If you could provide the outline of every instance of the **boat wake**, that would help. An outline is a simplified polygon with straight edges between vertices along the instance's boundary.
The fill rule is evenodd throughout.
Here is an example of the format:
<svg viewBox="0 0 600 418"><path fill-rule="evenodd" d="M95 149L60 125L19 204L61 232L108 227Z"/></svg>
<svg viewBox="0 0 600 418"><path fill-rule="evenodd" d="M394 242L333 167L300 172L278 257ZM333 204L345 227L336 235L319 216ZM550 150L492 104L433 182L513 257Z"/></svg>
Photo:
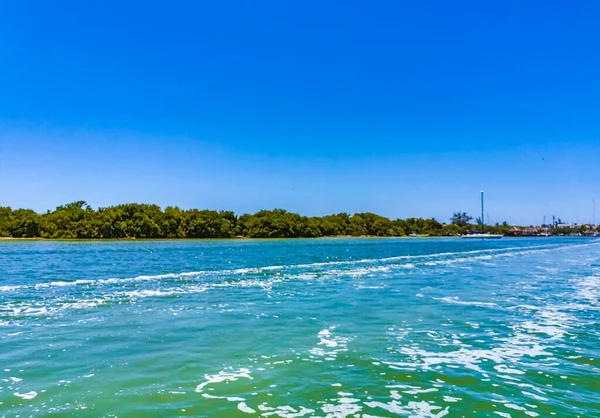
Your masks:
<svg viewBox="0 0 600 418"><path fill-rule="evenodd" d="M35 317L50 318L68 311L137 303L146 298L178 298L228 288L254 288L272 292L276 286L291 282L315 282L347 280L375 277L381 280L401 275L407 272L433 268L469 267L474 264L541 253L553 252L598 245L600 240L585 244L559 245L542 245L513 248L502 248L401 256L372 259L348 260L288 265L275 265L259 267L145 275L127 278L112 278L92 280L57 281L27 285L0 286L0 322ZM471 304L453 297L447 296L439 298L442 302L457 304ZM477 303L481 306L493 307L493 303ZM385 287L375 285L375 289Z"/></svg>

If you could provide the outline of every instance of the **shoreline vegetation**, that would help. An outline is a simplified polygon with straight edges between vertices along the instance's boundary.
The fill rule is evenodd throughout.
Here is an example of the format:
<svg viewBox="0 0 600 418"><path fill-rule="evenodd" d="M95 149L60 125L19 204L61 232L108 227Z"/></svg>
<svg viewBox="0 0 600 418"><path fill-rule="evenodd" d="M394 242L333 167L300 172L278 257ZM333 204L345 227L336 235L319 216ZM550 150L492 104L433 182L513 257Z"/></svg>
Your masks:
<svg viewBox="0 0 600 418"><path fill-rule="evenodd" d="M420 235L418 236L332 236L310 237L274 238L264 238L237 236L225 238L138 238L134 237L126 238L53 238L31 237L10 237L0 236L0 242L23 242L46 241L71 242L84 242L88 241L93 242L113 242L162 241L166 242L175 241L229 241L233 240L246 241L267 241L304 239L304 240L337 239L341 240L356 239L396 239L417 240L430 239L453 238L457 238L457 236L442 236Z"/></svg>
<svg viewBox="0 0 600 418"><path fill-rule="evenodd" d="M448 223L441 223L435 219L413 218L391 220L385 217L369 212L352 214L342 213L318 217L306 217L280 209L262 210L253 214L236 215L233 211L222 211L190 209L186 210L170 206L163 209L156 205L129 203L94 210L84 201L77 201L40 214L30 209L13 209L9 207L0 207L0 239L60 239L67 240L90 239L192 239L269 238L310 238L329 237L333 238L364 237L454 237L479 229L478 222L469 223L473 219L464 212L455 212ZM549 227L512 227L505 222L484 227L487 233L518 236L541 235L540 231L548 231ZM553 235L586 235L599 232L597 228L588 225L577 227L550 228Z"/></svg>

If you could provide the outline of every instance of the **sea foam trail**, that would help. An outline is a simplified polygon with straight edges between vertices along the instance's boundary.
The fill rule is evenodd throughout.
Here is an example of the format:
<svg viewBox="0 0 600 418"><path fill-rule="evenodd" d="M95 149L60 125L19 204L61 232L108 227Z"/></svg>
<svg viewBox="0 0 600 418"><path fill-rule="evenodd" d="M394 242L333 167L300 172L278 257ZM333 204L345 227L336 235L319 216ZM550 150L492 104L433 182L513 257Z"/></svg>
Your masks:
<svg viewBox="0 0 600 418"><path fill-rule="evenodd" d="M101 293L96 293L92 299L81 299L82 295L65 293L48 298L41 295L41 299L20 302L10 301L0 306L0 316L17 317L40 316L51 316L65 310L94 308L98 306L116 303L135 303L136 300L148 298L181 297L185 295L203 293L207 291L228 288L259 288L268 292L272 291L274 286L284 282L336 280L346 277L351 279L372 274L390 273L401 270L435 266L449 266L472 263L503 257L512 257L564 249L572 246L535 246L520 248L502 252L487 250L450 253L453 257L447 259L448 253L441 253L422 256L402 256L408 262L380 265L365 266L355 262L356 268L292 272L288 274L277 274L259 278L244 277L246 273L238 273L235 278L216 282L196 282L172 283L167 287L161 282L161 288L142 289L122 287L125 283L151 281L172 278L178 279L197 276L199 274L190 272L177 274L173 273L153 276L142 276L126 279L82 280L70 282L60 282L48 283L43 287L73 288L68 286L106 284L117 285L99 289ZM463 304L468 303L445 298L443 302ZM323 263L316 263L309 266L318 265L322 267ZM226 270L231 273L241 270ZM329 266L338 264L328 263Z"/></svg>
<svg viewBox="0 0 600 418"><path fill-rule="evenodd" d="M508 256L522 254L526 251L549 250L556 250L569 248L574 246L591 245L587 244L564 245L549 244L545 245L511 248L502 248L454 252L449 252L418 255L408 255L371 259L334 261L287 265L277 265L234 269L208 270L174 273L168 273L156 275L143 275L129 278L85 279L70 281L56 281L31 285L10 285L0 286L0 292L9 292L27 289L33 289L37 290L49 288L55 288L75 286L99 286L174 279L194 279L209 276L259 274L267 272L300 269L310 269L333 266L348 266L366 264L387 263L397 261L413 261L433 259L430 263L421 263L426 265L450 264L456 262L461 262L465 258L460 258L456 261L450 257L461 257L467 255L504 254ZM391 264L395 267L413 268L412 264ZM434 261L438 258L448 258L450 260ZM480 260L486 258L473 258L473 260Z"/></svg>

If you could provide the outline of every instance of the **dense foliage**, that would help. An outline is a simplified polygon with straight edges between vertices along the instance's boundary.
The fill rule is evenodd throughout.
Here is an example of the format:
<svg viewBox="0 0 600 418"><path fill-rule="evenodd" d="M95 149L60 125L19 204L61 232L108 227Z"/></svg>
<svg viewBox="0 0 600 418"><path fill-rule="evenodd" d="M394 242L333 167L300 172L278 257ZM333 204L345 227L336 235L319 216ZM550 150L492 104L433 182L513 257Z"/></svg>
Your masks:
<svg viewBox="0 0 600 418"><path fill-rule="evenodd" d="M254 214L236 215L230 211L199 210L195 209L185 210L175 207L168 207L163 210L158 205L142 204L126 204L94 210L83 201L77 201L40 215L32 210L0 207L0 236L11 237L72 238L229 238L238 236L260 238L281 238L339 236L396 236L415 235L450 236L464 234L470 227L463 221L469 217L465 214L459 218L460 223L443 224L433 219L412 218L391 220L373 213L359 213L352 215L343 213L319 217L306 217L280 209L260 211ZM505 233L509 225L490 227L488 232Z"/></svg>
<svg viewBox="0 0 600 418"><path fill-rule="evenodd" d="M458 211L460 212L455 212L451 218L451 223L455 224L459 226L463 227L469 224L469 223L472 219L471 215L470 217L466 212L462 212Z"/></svg>

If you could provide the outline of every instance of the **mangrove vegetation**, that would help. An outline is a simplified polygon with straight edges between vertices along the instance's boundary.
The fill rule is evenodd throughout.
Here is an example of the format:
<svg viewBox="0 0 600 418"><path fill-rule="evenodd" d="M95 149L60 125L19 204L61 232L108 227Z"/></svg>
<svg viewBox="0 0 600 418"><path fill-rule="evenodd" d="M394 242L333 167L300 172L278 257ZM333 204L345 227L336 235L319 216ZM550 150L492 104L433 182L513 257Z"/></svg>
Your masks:
<svg viewBox="0 0 600 418"><path fill-rule="evenodd" d="M392 220L374 213L336 214L319 217L307 217L280 209L262 210L253 214L237 215L231 211L202 210L167 207L163 210L157 205L132 203L102 208L95 210L83 200L58 207L41 215L30 209L13 209L9 207L0 207L0 236L19 238L89 239L166 238L230 238L237 237L260 238L285 238L339 236L373 236L388 237L414 235L427 236L454 236L463 234L477 226L468 224L472 218L462 211L452 215L450 223L442 223L434 219L413 218ZM489 232L506 233L510 227L505 224L488 227Z"/></svg>

